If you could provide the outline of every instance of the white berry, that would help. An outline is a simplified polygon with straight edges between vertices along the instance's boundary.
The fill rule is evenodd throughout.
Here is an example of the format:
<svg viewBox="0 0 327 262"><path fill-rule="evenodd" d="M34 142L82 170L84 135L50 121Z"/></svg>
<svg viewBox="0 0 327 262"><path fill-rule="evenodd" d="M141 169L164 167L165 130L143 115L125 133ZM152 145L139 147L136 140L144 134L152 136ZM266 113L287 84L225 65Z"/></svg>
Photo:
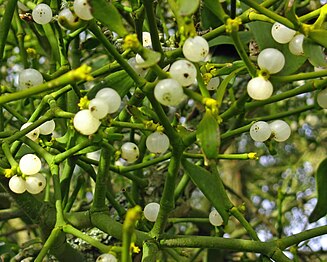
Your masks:
<svg viewBox="0 0 327 262"><path fill-rule="evenodd" d="M178 60L174 62L171 66L169 70L169 72L172 78L179 82L182 86L188 86L194 83L196 79L197 73L197 71L194 65L189 61L182 59L183 60Z"/></svg>
<svg viewBox="0 0 327 262"><path fill-rule="evenodd" d="M48 121L47 121L40 125L39 128L40 134L44 135L48 135L52 133L53 133L53 132L55 128L55 122L54 120L50 120Z"/></svg>
<svg viewBox="0 0 327 262"><path fill-rule="evenodd" d="M119 110L121 103L121 98L117 91L111 88L104 88L100 90L99 90L96 95L95 98L100 98L105 100L108 106L108 113L111 114L116 112Z"/></svg>
<svg viewBox="0 0 327 262"><path fill-rule="evenodd" d="M303 48L303 44L304 36L303 34L297 34L299 35L295 35L289 43L289 49L292 54L299 56L304 54Z"/></svg>
<svg viewBox="0 0 327 262"><path fill-rule="evenodd" d="M143 46L148 48L152 48L152 43L151 36L149 32L143 32L142 34L142 38Z"/></svg>
<svg viewBox="0 0 327 262"><path fill-rule="evenodd" d="M137 145L131 142L127 142L123 144L121 148L121 157L127 161L128 163L132 163L136 161L139 157L139 149Z"/></svg>
<svg viewBox="0 0 327 262"><path fill-rule="evenodd" d="M19 167L22 173L26 175L33 175L39 172L41 169L42 164L40 158L34 154L26 154L20 159L19 163Z"/></svg>
<svg viewBox="0 0 327 262"><path fill-rule="evenodd" d="M76 114L73 120L73 124L76 130L80 132L81 134L86 135L90 135L95 133L98 129L101 123L98 119L94 117L88 109L84 109L76 113Z"/></svg>
<svg viewBox="0 0 327 262"><path fill-rule="evenodd" d="M75 0L73 5L74 11L78 17L82 19L83 20L89 20L93 19L93 16L91 12L91 8L87 0Z"/></svg>
<svg viewBox="0 0 327 262"><path fill-rule="evenodd" d="M146 73L147 75L148 69L146 68L140 67L136 61L136 59L137 58L133 57L128 60L129 65L133 68L138 75L142 77L145 77Z"/></svg>
<svg viewBox="0 0 327 262"><path fill-rule="evenodd" d="M26 189L29 193L34 194L38 194L45 188L46 184L46 179L43 174L38 173L37 174L31 175L26 177Z"/></svg>
<svg viewBox="0 0 327 262"><path fill-rule="evenodd" d="M44 25L45 24L49 23L52 19L52 11L49 5L42 3L40 4L39 4L33 9L32 14L33 19L36 23Z"/></svg>
<svg viewBox="0 0 327 262"><path fill-rule="evenodd" d="M327 88L323 90L318 93L317 98L317 102L319 106L326 109L327 107Z"/></svg>
<svg viewBox="0 0 327 262"><path fill-rule="evenodd" d="M271 32L273 39L277 42L283 44L289 43L295 35L296 31L287 27L284 25L278 22L275 22L272 27Z"/></svg>
<svg viewBox="0 0 327 262"><path fill-rule="evenodd" d="M93 117L100 119L104 118L108 113L109 109L109 106L105 99L99 98L95 98L91 100L89 104L89 109Z"/></svg>
<svg viewBox="0 0 327 262"><path fill-rule="evenodd" d="M26 69L19 73L19 82L18 82L20 90L21 89L25 89L42 84L43 82L43 78L42 74L38 71L34 69L30 68L31 69Z"/></svg>
<svg viewBox="0 0 327 262"><path fill-rule="evenodd" d="M26 138L27 137L32 140L35 141L38 139L40 132L39 128L36 128L34 129L28 133L26 134ZM22 125L20 130L22 130L26 128L32 124L32 122L28 122Z"/></svg>
<svg viewBox="0 0 327 262"><path fill-rule="evenodd" d="M146 142L146 146L149 151L153 153L163 153L167 151L169 147L170 144L169 139L167 135L161 132L154 132L147 137Z"/></svg>
<svg viewBox="0 0 327 262"><path fill-rule="evenodd" d="M162 104L168 106L177 106L184 98L184 94L182 86L176 81L176 80L168 78L170 79L164 79L159 81L155 87L154 90L154 95L157 101Z"/></svg>
<svg viewBox="0 0 327 262"><path fill-rule="evenodd" d="M159 211L160 207L160 205L158 203L152 202L148 204L147 204L144 209L143 214L144 212L144 216L148 221L155 222L158 216Z"/></svg>
<svg viewBox="0 0 327 262"><path fill-rule="evenodd" d="M214 210L209 213L209 222L214 226L221 226L223 224L223 220L221 216L218 212L217 210Z"/></svg>
<svg viewBox="0 0 327 262"><path fill-rule="evenodd" d="M257 62L259 67L268 71L270 74L274 74L280 72L283 68L285 64L285 58L282 52L274 48L266 48L259 53Z"/></svg>
<svg viewBox="0 0 327 262"><path fill-rule="evenodd" d="M291 133L291 129L290 127L285 121L281 120L275 120L269 124L272 132L272 138L278 142L282 142L286 140L290 137Z"/></svg>
<svg viewBox="0 0 327 262"><path fill-rule="evenodd" d="M96 260L96 262L117 262L117 258L114 255L110 254L103 254L99 256Z"/></svg>
<svg viewBox="0 0 327 262"><path fill-rule="evenodd" d="M186 40L183 46L182 50L185 57L189 60L193 62L199 62L204 60L207 56L209 52L209 46L208 42L202 37L200 36L196 36L193 38L191 37Z"/></svg>
<svg viewBox="0 0 327 262"><path fill-rule="evenodd" d="M272 132L270 126L267 122L263 121L258 121L251 126L250 130L250 134L251 138L255 141L262 142L268 140L270 137Z"/></svg>
<svg viewBox="0 0 327 262"><path fill-rule="evenodd" d="M253 99L258 100L264 100L268 98L272 95L273 91L273 86L269 80L264 79L264 78L259 76L259 77L252 78L248 83L247 86L247 92L249 96Z"/></svg>
<svg viewBox="0 0 327 262"><path fill-rule="evenodd" d="M26 184L24 179L20 176L14 175L16 176L11 177L9 181L9 186L10 190L17 194L21 194L25 192L26 190Z"/></svg>
<svg viewBox="0 0 327 262"><path fill-rule="evenodd" d="M207 85L207 89L210 90L216 90L218 87L220 83L220 79L217 75L217 77L212 77L209 81Z"/></svg>

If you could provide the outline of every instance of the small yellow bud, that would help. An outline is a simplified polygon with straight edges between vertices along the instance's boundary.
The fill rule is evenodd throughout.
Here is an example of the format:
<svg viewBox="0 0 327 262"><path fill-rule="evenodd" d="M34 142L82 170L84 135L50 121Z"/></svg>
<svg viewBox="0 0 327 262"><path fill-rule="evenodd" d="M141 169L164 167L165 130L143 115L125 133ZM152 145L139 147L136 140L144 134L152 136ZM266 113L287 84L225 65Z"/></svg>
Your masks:
<svg viewBox="0 0 327 262"><path fill-rule="evenodd" d="M212 77L213 77L211 73L206 73L204 74L203 75L203 80L206 86L208 84Z"/></svg>
<svg viewBox="0 0 327 262"><path fill-rule="evenodd" d="M248 153L248 158L251 159L258 160L259 158L257 155L257 153L251 152L252 153Z"/></svg>
<svg viewBox="0 0 327 262"><path fill-rule="evenodd" d="M89 102L90 102L87 97L88 96L85 96L81 98L79 103L78 104L78 105L81 110L84 109L88 109Z"/></svg>
<svg viewBox="0 0 327 262"><path fill-rule="evenodd" d="M130 49L138 49L140 47L140 43L138 39L136 34L130 34L125 37L123 47L125 50Z"/></svg>
<svg viewBox="0 0 327 262"><path fill-rule="evenodd" d="M12 178L10 177L14 176L14 171L11 169L5 169L4 172L5 177L8 178Z"/></svg>
<svg viewBox="0 0 327 262"><path fill-rule="evenodd" d="M131 245L131 249L133 253L139 253L141 251L139 247L136 246L134 242L132 242Z"/></svg>
<svg viewBox="0 0 327 262"><path fill-rule="evenodd" d="M238 17L234 19L228 18L226 22L226 33L230 33L239 31L239 27L242 23L242 22L241 18Z"/></svg>

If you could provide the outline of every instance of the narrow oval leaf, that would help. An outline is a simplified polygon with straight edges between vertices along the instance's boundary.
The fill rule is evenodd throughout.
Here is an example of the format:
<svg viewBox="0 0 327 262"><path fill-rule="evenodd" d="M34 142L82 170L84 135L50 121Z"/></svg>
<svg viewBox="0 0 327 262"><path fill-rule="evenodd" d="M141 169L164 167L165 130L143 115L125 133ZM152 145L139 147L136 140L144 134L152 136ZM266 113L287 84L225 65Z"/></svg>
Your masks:
<svg viewBox="0 0 327 262"><path fill-rule="evenodd" d="M306 38L304 38L303 47L304 54L309 60L312 65L316 67L325 67L327 64L326 56L322 47L310 39Z"/></svg>
<svg viewBox="0 0 327 262"><path fill-rule="evenodd" d="M309 32L309 37L317 43L321 45L326 48L327 48L327 30L321 29L315 29Z"/></svg>
<svg viewBox="0 0 327 262"><path fill-rule="evenodd" d="M186 16L191 15L196 12L199 6L200 2L199 0L179 0L178 3L179 8L178 9L180 15L182 16Z"/></svg>
<svg viewBox="0 0 327 262"><path fill-rule="evenodd" d="M192 163L185 159L183 159L182 164L185 170L192 180L195 185L199 188L206 197L209 200L219 213L223 219L225 225L227 224L229 216L229 211L233 206L227 195L226 191L222 182L218 176L218 178L205 169Z"/></svg>
<svg viewBox="0 0 327 262"><path fill-rule="evenodd" d="M209 159L213 159L217 157L218 152L218 148L220 145L220 138L219 133L218 124L215 118L211 112L210 110L207 110L199 124L196 133L197 140L198 140L206 157Z"/></svg>
<svg viewBox="0 0 327 262"><path fill-rule="evenodd" d="M309 221L310 223L314 222L318 220L327 214L327 189L326 191L327 185L327 158L325 158L319 165L315 176L317 192L317 203L313 211L310 215L309 217Z"/></svg>
<svg viewBox="0 0 327 262"><path fill-rule="evenodd" d="M95 18L103 24L105 25L111 30L115 32L120 36L123 37L127 35L128 33L123 24L121 15L113 4L108 2L109 1L101 0L88 0L88 2L91 7L91 12L94 17Z"/></svg>

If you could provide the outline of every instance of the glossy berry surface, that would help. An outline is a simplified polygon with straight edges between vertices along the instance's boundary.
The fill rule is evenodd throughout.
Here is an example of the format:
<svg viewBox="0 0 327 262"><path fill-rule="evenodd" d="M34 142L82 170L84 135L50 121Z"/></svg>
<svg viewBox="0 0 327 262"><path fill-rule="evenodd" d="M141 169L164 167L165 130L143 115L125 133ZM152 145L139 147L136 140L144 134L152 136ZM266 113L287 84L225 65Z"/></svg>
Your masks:
<svg viewBox="0 0 327 262"><path fill-rule="evenodd" d="M44 25L45 24L49 23L52 19L52 11L49 5L42 3L40 4L39 4L33 9L32 14L33 19L36 23Z"/></svg>
<svg viewBox="0 0 327 262"><path fill-rule="evenodd" d="M196 37L191 37L186 40L183 46L182 50L185 57L187 59L193 62L197 62L204 61L204 60L207 56L209 52L209 45L208 43L203 37L199 36L194 36Z"/></svg>
<svg viewBox="0 0 327 262"><path fill-rule="evenodd" d="M159 211L160 207L160 204L154 202L150 202L152 203L147 204L144 209L143 214L144 212L144 216L148 221L152 222L155 222L158 216Z"/></svg>
<svg viewBox="0 0 327 262"><path fill-rule="evenodd" d="M100 90L99 90L96 95L95 98L100 98L106 101L106 102L108 106L108 113L111 114L116 112L119 110L121 103L121 98L117 91L111 88L104 88Z"/></svg>
<svg viewBox="0 0 327 262"><path fill-rule="evenodd" d="M26 138L27 137L33 141L36 141L38 139L40 132L39 128L36 128L34 129L28 133L26 134ZM31 122L26 122L28 123L23 124L20 129L21 130L25 129L26 128L32 124Z"/></svg>
<svg viewBox="0 0 327 262"><path fill-rule="evenodd" d="M43 124L39 126L39 128L40 134L44 135L48 135L52 133L55 129L55 122L54 120L50 120L43 123Z"/></svg>
<svg viewBox="0 0 327 262"><path fill-rule="evenodd" d="M109 105L106 101L105 99L99 98L95 98L91 100L89 104L89 109L93 117L100 119L104 118L108 113L109 111Z"/></svg>
<svg viewBox="0 0 327 262"><path fill-rule="evenodd" d="M101 123L100 121L91 114L90 110L86 109L85 109L76 113L73 120L73 124L76 130L80 132L81 134L86 135L90 135L95 133L98 129Z"/></svg>
<svg viewBox="0 0 327 262"><path fill-rule="evenodd" d="M16 176L11 177L9 181L9 187L11 191L17 194L21 194L25 192L26 190L26 184L24 179L20 176L14 175Z"/></svg>
<svg viewBox="0 0 327 262"><path fill-rule="evenodd" d="M289 49L292 54L299 56L304 54L303 46L304 36L303 34L297 34L299 35L295 35L289 43Z"/></svg>
<svg viewBox="0 0 327 262"><path fill-rule="evenodd" d="M280 72L283 68L285 64L285 58L282 52L274 48L266 48L259 53L257 62L260 69L264 69L267 70L270 74L274 74Z"/></svg>
<svg viewBox="0 0 327 262"><path fill-rule="evenodd" d="M184 60L178 60L174 62L171 66L169 70L171 77L181 84L183 86L188 86L194 83L196 79L197 72L195 66L189 61L182 59Z"/></svg>
<svg viewBox="0 0 327 262"><path fill-rule="evenodd" d="M259 76L259 77L252 78L248 83L247 86L247 92L250 97L255 100L264 100L268 98L272 95L273 91L273 86L269 80L264 79L264 78Z"/></svg>
<svg viewBox="0 0 327 262"><path fill-rule="evenodd" d="M220 83L220 78L218 77L212 77L209 81L207 85L207 89L210 90L216 90L218 87Z"/></svg>
<svg viewBox="0 0 327 262"><path fill-rule="evenodd" d="M258 121L253 124L250 129L250 134L251 138L255 141L262 142L268 140L270 137L272 132L270 126L267 122L263 121Z"/></svg>
<svg viewBox="0 0 327 262"><path fill-rule="evenodd" d="M172 79L168 78L170 79L164 79L159 81L155 87L154 90L154 95L157 101L162 104L168 106L176 106L183 100L184 96L184 94L182 86L176 80Z"/></svg>
<svg viewBox="0 0 327 262"><path fill-rule="evenodd" d="M273 39L277 42L283 44L289 43L295 35L296 31L287 27L284 25L278 22L275 22L272 27L271 32Z"/></svg>
<svg viewBox="0 0 327 262"><path fill-rule="evenodd" d="M117 259L114 255L110 254L103 254L99 256L96 260L96 262L116 262L117 260Z"/></svg>
<svg viewBox="0 0 327 262"><path fill-rule="evenodd" d="M83 20L89 20L93 19L93 16L91 12L91 8L87 0L75 0L73 5L74 11L77 16Z"/></svg>
<svg viewBox="0 0 327 262"><path fill-rule="evenodd" d="M38 173L37 174L31 175L26 177L26 182L25 180L26 185L26 189L29 193L34 194L38 194L45 188L46 184L46 179L43 174Z"/></svg>
<svg viewBox="0 0 327 262"><path fill-rule="evenodd" d="M221 226L223 224L223 220L221 216L218 212L217 210L214 210L209 213L209 222L214 226Z"/></svg>
<svg viewBox="0 0 327 262"><path fill-rule="evenodd" d="M40 158L34 154L26 154L20 159L19 163L19 167L22 173L26 175L33 175L39 172L41 169L42 164Z"/></svg>
<svg viewBox="0 0 327 262"><path fill-rule="evenodd" d="M139 150L138 146L134 143L130 142L127 142L123 144L121 148L121 157L127 161L128 163L132 163L136 161L139 157Z"/></svg>
<svg viewBox="0 0 327 262"><path fill-rule="evenodd" d="M18 84L20 89L24 89L39 85L43 83L43 78L42 74L38 71L32 68L28 69L26 69L20 72L19 75L19 80Z"/></svg>
<svg viewBox="0 0 327 262"><path fill-rule="evenodd" d="M272 132L272 137L275 141L280 142L286 141L290 136L291 134L291 129L290 127L285 121L281 120L275 120L269 124Z"/></svg>
<svg viewBox="0 0 327 262"><path fill-rule="evenodd" d="M154 132L147 137L146 142L146 146L150 152L155 153L163 153L167 151L169 147L170 144L169 139L167 135L161 132Z"/></svg>

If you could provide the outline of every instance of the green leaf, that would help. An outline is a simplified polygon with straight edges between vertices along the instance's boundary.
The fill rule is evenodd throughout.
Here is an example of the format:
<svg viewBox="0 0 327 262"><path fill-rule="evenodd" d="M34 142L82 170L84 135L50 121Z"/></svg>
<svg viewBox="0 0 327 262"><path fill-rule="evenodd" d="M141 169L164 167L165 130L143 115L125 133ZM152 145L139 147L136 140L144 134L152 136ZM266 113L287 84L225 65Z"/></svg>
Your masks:
<svg viewBox="0 0 327 262"><path fill-rule="evenodd" d="M272 25L269 23L260 21L257 21L249 23L250 30L252 33L256 42L261 50L268 48L276 48L284 54L285 60L285 65L281 72L275 75L287 75L291 74L295 72L303 65L307 58L303 56L296 56L292 54L289 50L288 45L283 45L278 43L272 38L271 33L271 29Z"/></svg>
<svg viewBox="0 0 327 262"><path fill-rule="evenodd" d="M321 45L326 48L327 48L327 30L321 29L315 29L310 31L308 36L317 43Z"/></svg>
<svg viewBox="0 0 327 262"><path fill-rule="evenodd" d="M310 39L308 38L304 38L303 47L304 54L309 60L312 65L316 67L323 67L327 65L327 63L326 56L322 47Z"/></svg>
<svg viewBox="0 0 327 262"><path fill-rule="evenodd" d="M177 1L178 7L178 11L181 16L186 16L191 15L196 12L200 4L200 1L198 0L179 0Z"/></svg>
<svg viewBox="0 0 327 262"><path fill-rule="evenodd" d="M327 185L327 158L325 158L319 165L315 176L317 192L317 203L313 211L310 215L309 218L309 222L311 223L316 221L321 218L327 214L327 189L326 191Z"/></svg>
<svg viewBox="0 0 327 262"><path fill-rule="evenodd" d="M233 45L234 43L231 37L226 35L222 35L213 39L208 42L210 47L219 45L228 44ZM243 43L249 43L253 38L253 36L251 32L247 31L238 32L240 38Z"/></svg>
<svg viewBox="0 0 327 262"><path fill-rule="evenodd" d="M143 68L147 68L152 66L156 64L160 61L161 57L161 55L160 53L146 48L142 48L142 49L140 52L140 54L144 60L144 62L140 63L138 63L138 66Z"/></svg>
<svg viewBox="0 0 327 262"><path fill-rule="evenodd" d="M224 23L229 17L225 12L219 0L204 0L204 6L208 8L220 21Z"/></svg>
<svg viewBox="0 0 327 262"><path fill-rule="evenodd" d="M182 164L185 170L192 180L195 185L199 188L206 197L209 200L219 213L223 219L225 225L227 225L228 220L229 216L229 211L233 206L228 197L225 189L220 177L216 177L216 176L205 169L192 163L185 159L183 159Z"/></svg>
<svg viewBox="0 0 327 262"><path fill-rule="evenodd" d="M206 157L209 159L213 159L217 157L218 151L218 149L220 145L220 140L219 127L216 119L210 110L207 110L199 124L196 133L197 140L198 140Z"/></svg>
<svg viewBox="0 0 327 262"><path fill-rule="evenodd" d="M115 32L120 36L123 37L127 35L128 33L123 24L121 15L113 4L107 1L103 0L88 0L89 4L91 7L91 12L94 17L95 18L99 21L105 25L111 30Z"/></svg>

